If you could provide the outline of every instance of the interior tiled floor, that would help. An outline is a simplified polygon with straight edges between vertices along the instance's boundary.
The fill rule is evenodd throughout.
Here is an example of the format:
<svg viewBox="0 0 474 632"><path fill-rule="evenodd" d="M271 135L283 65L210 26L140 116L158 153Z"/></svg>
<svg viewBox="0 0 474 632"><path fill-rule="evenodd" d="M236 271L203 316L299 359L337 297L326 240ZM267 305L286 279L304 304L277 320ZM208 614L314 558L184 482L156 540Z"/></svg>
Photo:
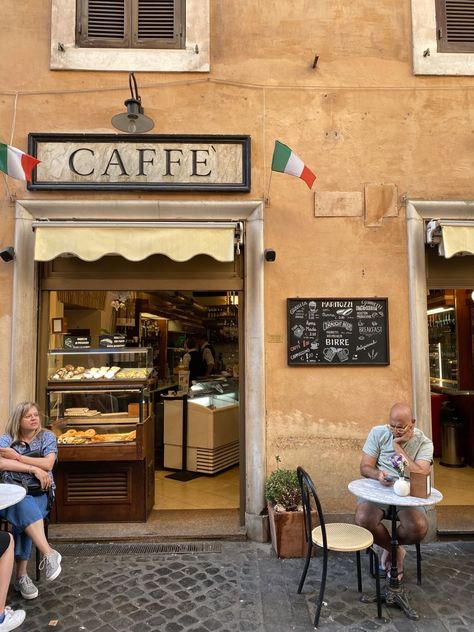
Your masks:
<svg viewBox="0 0 474 632"><path fill-rule="evenodd" d="M434 465L434 487L443 493L443 500L439 505L474 505L474 468L468 466L460 468L442 466L439 462L439 458L436 457Z"/></svg>
<svg viewBox="0 0 474 632"><path fill-rule="evenodd" d="M238 465L214 476L204 475L189 481L180 481L167 478L171 471L155 471L155 501L154 510L165 509L235 509L239 507L239 490L240 482Z"/></svg>
<svg viewBox="0 0 474 632"><path fill-rule="evenodd" d="M213 476L204 475L192 480L184 482L166 478L172 472L168 470L155 471L155 502L154 509L233 509L239 507L239 466L235 467ZM457 468L441 466L437 457L434 464L434 487L440 490L444 497L441 505L474 505L474 468L467 466L463 468Z"/></svg>

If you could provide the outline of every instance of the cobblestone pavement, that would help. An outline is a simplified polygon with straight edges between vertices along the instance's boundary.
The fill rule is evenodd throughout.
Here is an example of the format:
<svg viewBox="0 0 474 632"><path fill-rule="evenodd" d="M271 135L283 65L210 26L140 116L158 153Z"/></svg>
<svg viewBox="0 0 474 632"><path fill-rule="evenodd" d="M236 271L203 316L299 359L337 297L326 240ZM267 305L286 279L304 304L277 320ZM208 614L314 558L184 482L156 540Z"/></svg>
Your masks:
<svg viewBox="0 0 474 632"><path fill-rule="evenodd" d="M58 547L63 556L63 572L55 582L46 582L43 576L39 583L40 597L31 601L22 600L11 589L8 602L14 607L24 607L28 617L20 630L27 632L152 632L309 632L313 629L314 601L320 578L320 555L312 560L302 596L296 590L303 563L302 559L278 560L268 544L220 541L171 544L64 544ZM413 550L409 551L405 565L405 587L409 589L411 604L420 614L419 621L409 621L398 608L383 606L383 620L377 620L375 604L362 604L356 589L355 556L336 554L330 555L327 588L319 629L329 632L354 632L378 630L385 632L460 632L474 629L474 541L423 544L422 587L416 585L416 567ZM373 589L373 581L367 573L368 559L363 559L364 590L369 594Z"/></svg>

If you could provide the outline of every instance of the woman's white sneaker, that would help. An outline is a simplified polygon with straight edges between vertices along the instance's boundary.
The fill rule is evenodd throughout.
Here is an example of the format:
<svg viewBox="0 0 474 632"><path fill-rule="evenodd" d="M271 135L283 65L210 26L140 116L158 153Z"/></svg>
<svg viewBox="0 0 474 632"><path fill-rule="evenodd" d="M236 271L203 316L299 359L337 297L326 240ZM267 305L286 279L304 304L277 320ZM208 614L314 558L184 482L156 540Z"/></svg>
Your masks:
<svg viewBox="0 0 474 632"><path fill-rule="evenodd" d="M26 614L24 610L19 609L19 610L14 611L9 607L5 607L5 617L2 623L0 623L0 632L9 632L15 629L20 626L23 622L25 618Z"/></svg>

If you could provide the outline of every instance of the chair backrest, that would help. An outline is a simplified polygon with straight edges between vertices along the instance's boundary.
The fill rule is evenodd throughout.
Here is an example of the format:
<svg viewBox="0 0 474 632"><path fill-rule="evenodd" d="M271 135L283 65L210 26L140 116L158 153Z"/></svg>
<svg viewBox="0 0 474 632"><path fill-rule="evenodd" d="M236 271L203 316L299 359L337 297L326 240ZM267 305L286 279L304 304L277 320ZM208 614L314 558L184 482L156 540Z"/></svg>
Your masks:
<svg viewBox="0 0 474 632"><path fill-rule="evenodd" d="M313 525L312 506L312 502L316 509L318 517L319 525L321 529L324 548L327 548L327 540L325 522L321 504L319 499L313 482L309 474L299 465L297 468L297 474L300 487L304 514L305 533L306 541L311 541L311 537L312 531L315 525Z"/></svg>

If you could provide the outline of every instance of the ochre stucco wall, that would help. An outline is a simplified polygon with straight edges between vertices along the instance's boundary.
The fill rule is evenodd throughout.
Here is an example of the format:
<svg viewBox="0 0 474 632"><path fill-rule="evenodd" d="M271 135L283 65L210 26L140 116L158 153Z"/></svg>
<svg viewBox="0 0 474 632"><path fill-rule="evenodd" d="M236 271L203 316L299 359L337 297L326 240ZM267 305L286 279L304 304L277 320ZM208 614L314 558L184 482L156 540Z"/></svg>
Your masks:
<svg viewBox="0 0 474 632"><path fill-rule="evenodd" d="M146 114L155 120L155 133L210 134L250 134L252 139L252 189L249 194L229 195L208 194L210 199L265 199L265 246L275 248L278 260L265 266L265 333L267 468L273 470L277 453L286 467L301 463L326 482L330 510L344 510L353 506L353 500L345 490L347 481L357 475L361 443L372 423L385 419L391 402L411 399L410 353L407 288L407 263L404 197L440 199L473 198L471 105L473 81L468 77L414 77L411 70L410 4L387 0L360 3L260 0L211 0L211 73L204 74L135 73ZM50 3L45 0L3 0L0 66L0 139L25 150L28 132L114 132L109 119L122 110L124 99L129 97L127 73L49 71ZM286 367L286 298L297 296L381 296L389 298L391 363L388 367ZM369 226L362 213L355 217L315 217L315 194L334 191L363 193L366 183L392 183L398 192L395 214ZM3 421L8 410L12 264L0 264L0 416ZM312 192L301 181L281 174L270 174L271 157L275 138L291 146L319 176ZM65 192L27 192L24 184L0 176L0 212L3 247L12 243L13 198L64 199ZM118 199L202 199L196 194L123 192ZM110 199L110 193L83 192L68 194L80 199ZM311 67L315 55L320 56L316 70Z"/></svg>

